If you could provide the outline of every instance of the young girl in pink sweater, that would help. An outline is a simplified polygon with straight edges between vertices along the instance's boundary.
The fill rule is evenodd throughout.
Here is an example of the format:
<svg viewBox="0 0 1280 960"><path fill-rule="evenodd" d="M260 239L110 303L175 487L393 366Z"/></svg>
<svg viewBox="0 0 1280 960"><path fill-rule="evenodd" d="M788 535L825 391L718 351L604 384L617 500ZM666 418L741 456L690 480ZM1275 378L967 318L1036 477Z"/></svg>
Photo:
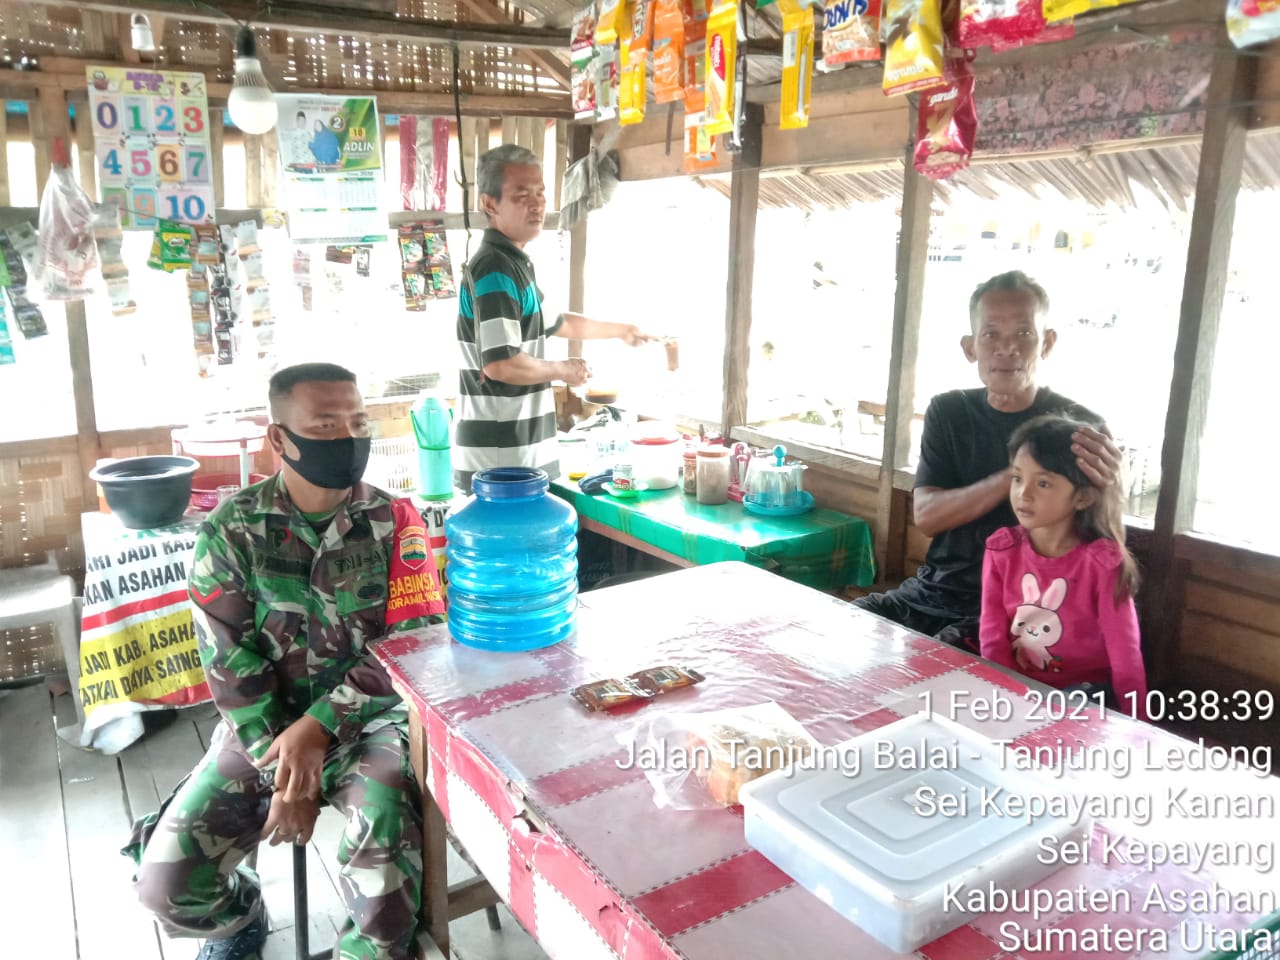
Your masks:
<svg viewBox="0 0 1280 960"><path fill-rule="evenodd" d="M1048 415L1024 423L1010 438L1011 503L1020 525L999 530L987 539L983 567L980 642L982 656L1059 689L1086 685L1107 690L1125 713L1145 717L1146 682L1133 596L1138 586L1137 566L1126 548L1119 491L1094 488L1078 467L1070 436L1083 425L1060 415Z"/></svg>

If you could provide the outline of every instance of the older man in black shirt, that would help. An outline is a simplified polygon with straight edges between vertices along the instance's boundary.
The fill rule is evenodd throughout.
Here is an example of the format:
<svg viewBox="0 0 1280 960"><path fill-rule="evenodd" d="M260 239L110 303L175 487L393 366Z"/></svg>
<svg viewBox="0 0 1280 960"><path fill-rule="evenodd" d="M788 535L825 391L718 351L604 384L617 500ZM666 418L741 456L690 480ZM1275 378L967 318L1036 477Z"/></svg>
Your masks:
<svg viewBox="0 0 1280 960"><path fill-rule="evenodd" d="M1049 302L1045 290L1019 270L995 276L978 287L970 300L971 333L961 339L966 358L977 365L983 388L951 391L934 397L926 412L914 493L915 526L932 538L923 566L895 590L858 599L856 605L915 630L976 652L985 538L1000 528L1018 523L1009 502L1010 474L1007 445L1014 430L1027 420L1046 413L1064 413L1100 428L1081 430L1073 439L1081 468L1098 487L1107 486L1119 477L1121 456L1096 414L1036 383L1037 360L1048 356L1056 341L1056 333L1044 325Z"/></svg>

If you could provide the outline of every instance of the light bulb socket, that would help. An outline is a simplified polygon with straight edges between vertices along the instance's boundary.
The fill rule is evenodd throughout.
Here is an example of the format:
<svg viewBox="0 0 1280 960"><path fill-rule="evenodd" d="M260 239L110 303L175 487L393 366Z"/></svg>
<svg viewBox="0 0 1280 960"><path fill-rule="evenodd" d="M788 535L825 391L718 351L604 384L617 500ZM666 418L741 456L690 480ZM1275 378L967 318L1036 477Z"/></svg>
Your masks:
<svg viewBox="0 0 1280 960"><path fill-rule="evenodd" d="M236 58L257 58L256 41L254 34L251 28L247 26L241 26L238 30L236 40Z"/></svg>
<svg viewBox="0 0 1280 960"><path fill-rule="evenodd" d="M131 18L131 39L134 50L141 53L150 53L155 51L154 36L147 16L136 12Z"/></svg>

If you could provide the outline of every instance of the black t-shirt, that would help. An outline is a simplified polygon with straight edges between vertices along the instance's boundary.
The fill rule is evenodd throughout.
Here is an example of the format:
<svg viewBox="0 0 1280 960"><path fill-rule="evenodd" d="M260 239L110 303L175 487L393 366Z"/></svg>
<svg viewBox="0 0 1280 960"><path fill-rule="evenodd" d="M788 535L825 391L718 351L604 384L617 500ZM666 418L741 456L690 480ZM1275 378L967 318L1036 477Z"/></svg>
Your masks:
<svg viewBox="0 0 1280 960"><path fill-rule="evenodd" d="M1007 442L1016 428L1029 419L1048 413L1064 413L1075 419L1100 425L1102 421L1095 413L1042 386L1030 408L1016 413L1001 412L988 405L986 388L952 391L934 397L925 413L920 456L914 487L963 488L1008 467ZM998 529L1018 523L1007 499L988 514L933 538L915 583L905 586L905 600L914 608L928 615L957 618L977 617L980 611L981 569L986 538Z"/></svg>

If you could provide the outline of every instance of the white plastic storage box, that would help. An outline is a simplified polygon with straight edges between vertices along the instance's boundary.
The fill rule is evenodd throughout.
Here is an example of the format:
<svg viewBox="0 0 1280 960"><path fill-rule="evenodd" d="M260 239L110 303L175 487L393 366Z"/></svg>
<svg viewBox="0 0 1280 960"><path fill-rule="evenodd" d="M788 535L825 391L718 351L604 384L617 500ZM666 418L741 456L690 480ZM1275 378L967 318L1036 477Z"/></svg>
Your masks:
<svg viewBox="0 0 1280 960"><path fill-rule="evenodd" d="M1032 886L1059 868L1042 862L1041 838L1053 837L1056 842L1087 839L1092 825L1087 819L1075 824L1054 815L1001 815L983 811L983 794L1011 812L1026 798L1065 797L1063 785L1039 773L1002 766L1000 748L975 732L939 717L919 713L826 750L821 763L808 769L779 771L746 784L741 791L747 842L816 896L891 949L906 954L973 919L968 911L945 908L948 886L963 904L968 890L988 891L988 884L1010 891ZM967 811L959 809L960 798L967 800Z"/></svg>

